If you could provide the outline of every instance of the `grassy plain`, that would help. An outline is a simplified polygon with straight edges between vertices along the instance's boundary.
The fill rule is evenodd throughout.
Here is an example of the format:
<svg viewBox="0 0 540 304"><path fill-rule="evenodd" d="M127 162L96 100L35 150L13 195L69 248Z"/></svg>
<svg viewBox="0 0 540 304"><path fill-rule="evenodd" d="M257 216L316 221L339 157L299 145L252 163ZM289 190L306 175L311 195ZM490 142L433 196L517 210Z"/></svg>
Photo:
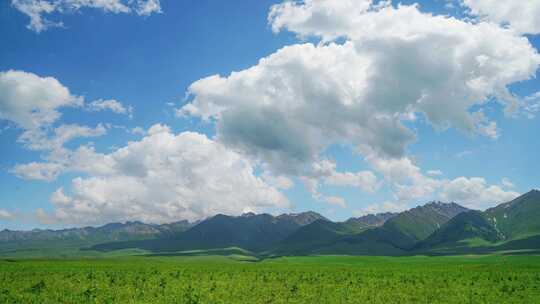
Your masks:
<svg viewBox="0 0 540 304"><path fill-rule="evenodd" d="M0 303L386 303L540 303L540 256L530 255L499 255L485 256L423 257L362 257L340 256L290 257L257 261L241 255L222 256L158 257L131 257L96 259L51 260L41 259L11 259L0 260Z"/></svg>

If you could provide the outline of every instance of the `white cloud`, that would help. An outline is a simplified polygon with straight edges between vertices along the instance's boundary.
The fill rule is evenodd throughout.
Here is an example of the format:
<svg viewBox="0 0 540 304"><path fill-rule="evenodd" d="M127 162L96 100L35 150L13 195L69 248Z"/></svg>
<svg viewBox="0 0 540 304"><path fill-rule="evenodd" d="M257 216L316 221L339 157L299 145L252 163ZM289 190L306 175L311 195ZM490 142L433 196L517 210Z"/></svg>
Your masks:
<svg viewBox="0 0 540 304"><path fill-rule="evenodd" d="M515 186L509 179L505 177L505 178L502 179L501 183L504 187L509 188L514 188Z"/></svg>
<svg viewBox="0 0 540 304"><path fill-rule="evenodd" d="M18 177L23 179L32 180L40 180L49 182L55 180L65 169L64 165L57 163L48 163L32 162L27 164L19 164L14 167L10 172L14 174Z"/></svg>
<svg viewBox="0 0 540 304"><path fill-rule="evenodd" d="M356 187L366 192L374 193L379 188L381 184L376 176L370 171L348 172L338 172L336 169L336 164L330 160L325 159L313 163L308 172L299 178L315 200L343 207L346 207L346 202L343 198L334 196L327 196L319 192L319 190L321 183L328 185Z"/></svg>
<svg viewBox="0 0 540 304"><path fill-rule="evenodd" d="M370 171L348 172L341 172L333 171L329 176L324 179L325 183L330 185L341 186L348 186L357 187L363 190L363 191L372 193L379 189L380 185L376 176Z"/></svg>
<svg viewBox="0 0 540 304"><path fill-rule="evenodd" d="M359 24L364 15L372 7L372 0L343 0L339 1L325 0L306 0L304 1L288 1L272 6L269 13L268 20L271 25L274 32L278 32L285 28L302 36L309 36L313 35L322 37L328 41L344 36L354 28L355 24Z"/></svg>
<svg viewBox="0 0 540 304"><path fill-rule="evenodd" d="M32 30L38 33L51 27L56 27L63 26L63 22L56 22L48 20L45 16L55 13L73 13L85 8L90 8L102 10L106 13L120 14L121 13L135 13L142 16L148 16L154 13L161 13L160 0L68 0L11 0L12 6L30 18L30 22L27 27Z"/></svg>
<svg viewBox="0 0 540 304"><path fill-rule="evenodd" d="M507 25L521 33L536 34L540 33L540 0L510 0L506 1L496 0L463 0L463 5L469 7L472 14L479 16L500 24Z"/></svg>
<svg viewBox="0 0 540 304"><path fill-rule="evenodd" d="M498 139L500 135L499 134L499 130L498 130L496 122L492 121L489 121L489 120L485 115L483 111L478 111L472 114L472 115L478 133L492 139Z"/></svg>
<svg viewBox="0 0 540 304"><path fill-rule="evenodd" d="M135 127L130 130L131 135L132 134L139 135L143 136L146 135L146 131L141 127Z"/></svg>
<svg viewBox="0 0 540 304"><path fill-rule="evenodd" d="M500 135L496 124L482 112L482 106L494 97L505 106L507 113L515 111L520 102L507 90L510 84L533 77L540 63L540 56L525 37L492 23L473 23L446 16L437 16L421 13L416 6L380 4L375 6L369 1L306 0L285 2L272 7L269 18L274 32L286 29L305 37L316 36L324 40L317 46L309 43L287 46L262 59L254 66L225 76L213 75L194 82L189 88L190 102L179 110L181 116L189 115L216 122L218 141L249 156L267 170L279 175L304 177L304 182L314 195L317 187L329 175L320 175L316 168L325 161L324 153L329 146L336 144L349 144L363 151L370 151L368 156L375 169L394 184L400 197L412 199L430 193L440 185L440 181L423 175L406 155L406 147L415 140L415 134L401 122L408 117L423 116L438 130L454 127L469 133L475 133L495 139ZM352 181L354 172L327 179ZM399 175L403 170L408 172L406 181L399 181ZM331 42L340 36L345 40L339 44Z"/></svg>
<svg viewBox="0 0 540 304"><path fill-rule="evenodd" d="M74 151L65 148L64 144L76 138L86 137L97 137L106 134L107 129L104 125L100 124L94 128L72 124L68 125L64 124L52 130L52 135L43 129L27 130L18 138L18 142L23 143L27 149L48 152L42 156L45 162L33 162L26 164L17 164L9 171L18 177L23 179L32 180L38 180L50 182L55 180L59 175L68 171L79 171L77 170L100 172L106 171L107 160L95 152L92 146L86 145L81 146Z"/></svg>
<svg viewBox="0 0 540 304"><path fill-rule="evenodd" d="M484 178L473 178L459 177L445 184L441 192L440 197L444 200L457 202L469 208L476 209L484 209L495 205L501 203L509 201L519 196L519 193L512 191L505 191L499 187L494 185L488 185Z"/></svg>
<svg viewBox="0 0 540 304"><path fill-rule="evenodd" d="M294 181L289 178L285 176L275 176L271 174L268 172L263 172L261 176L266 183L270 185L279 189L289 189L294 186Z"/></svg>
<svg viewBox="0 0 540 304"><path fill-rule="evenodd" d="M33 162L26 164L19 164L14 167L10 171L20 178L47 181L52 181L61 173L71 168L74 159L88 148L81 148L75 153L65 148L65 144L77 138L99 137L106 134L109 127L103 124L92 127L75 124L62 124L55 126L61 116L59 109L63 107L84 107L84 98L72 95L67 87L63 86L59 81L51 77L43 77L27 72L10 70L5 72L0 72L0 119L10 121L23 131L16 141L28 149L47 152L42 156L45 162ZM117 103L108 101L98 101L89 105L92 109L107 108L129 112L126 108L119 108ZM91 165L100 168L99 164ZM82 167L81 163L78 167Z"/></svg>
<svg viewBox="0 0 540 304"><path fill-rule="evenodd" d="M137 0L137 6L136 11L138 15L144 16L148 16L154 13L162 13L160 2L160 0Z"/></svg>
<svg viewBox="0 0 540 304"><path fill-rule="evenodd" d="M61 150L64 144L74 139L84 137L98 137L107 134L107 129L103 124L99 124L94 128L73 124L63 124L51 130L53 134L49 134L49 130L40 129L36 129L24 131L17 141L21 143L27 148L33 150Z"/></svg>
<svg viewBox="0 0 540 304"><path fill-rule="evenodd" d="M64 86L56 79L52 77L40 77L34 74L21 71L9 70L10 71L0 72L0 119L8 120L14 123L19 127L23 129L36 129L43 126L49 125L56 121L61 115L58 109L62 107L82 106L83 99L70 93L69 89Z"/></svg>
<svg viewBox="0 0 540 304"><path fill-rule="evenodd" d="M366 160L377 172L380 172L393 188L395 202L384 207L375 204L368 207L378 212L391 211L390 207L394 207L399 206L402 210L412 202L418 203L420 199L424 200L429 199L439 199L443 201L452 201L474 209L483 209L494 206L500 203L509 201L520 194L514 191L507 191L495 185L488 185L484 178L478 177L459 177L451 180L449 179L441 178L437 175L426 176L416 164L408 156L400 159L390 159L380 158L368 151L363 152L367 155Z"/></svg>
<svg viewBox="0 0 540 304"><path fill-rule="evenodd" d="M363 151L366 156L366 161L378 172L382 174L387 182L393 187L394 191L395 200L401 204L428 197L437 191L441 186L443 180L438 179L424 175L419 167L414 163L412 159L408 157L396 158L383 158L379 157L374 153L367 151Z"/></svg>
<svg viewBox="0 0 540 304"><path fill-rule="evenodd" d="M59 188L51 195L50 200L54 205L63 206L61 205L67 206L72 203L72 199L65 194L64 191L63 187L62 187L60 188Z"/></svg>
<svg viewBox="0 0 540 304"><path fill-rule="evenodd" d="M424 77L427 83L431 85L441 84L439 77L450 75L444 85L433 87L439 90L447 90L446 98L439 96L445 107L437 111L429 100L437 97L437 91L427 88L424 93L422 110L432 122L441 125L452 123L470 129L474 128L474 122L463 114L463 110L491 95L503 100L511 111L518 101L505 89L509 83L516 82L517 78L533 76L539 62L539 56L525 38L510 30L506 30L495 24L480 22L475 24L445 16L433 16L429 14L423 14L414 6L399 5L396 9L389 2L366 8L368 1L350 1L309 0L284 2L273 7L269 19L275 31L286 29L305 36L318 36L329 42L339 36L348 38L365 48L383 47L384 42L387 49L383 53L388 60L381 62L397 71L386 70L388 76L409 67L405 62L417 65L416 77L408 82L391 79L396 83L414 85L410 88L400 86L396 91L403 93L415 88L414 83ZM504 65L503 56L516 62L516 67L495 71ZM459 62L470 64L468 75L461 74ZM447 57L454 65L438 64L441 57ZM429 79L430 72L436 72L431 68L438 68L439 72L433 79ZM392 47L399 47L399 54L392 53ZM442 117L439 112L453 110ZM516 56L516 52L523 52L524 57ZM393 62L393 56L400 56L397 61ZM417 60L417 56L424 56L423 60ZM448 108L452 100L455 106ZM514 42L522 45L516 48ZM443 45L449 43L448 50ZM408 45L413 42L417 47ZM512 1L498 1L506 3Z"/></svg>
<svg viewBox="0 0 540 304"><path fill-rule="evenodd" d="M427 173L427 175L434 176L442 176L443 174L443 172L439 170L428 170Z"/></svg>
<svg viewBox="0 0 540 304"><path fill-rule="evenodd" d="M217 213L240 214L248 210L260 211L269 207L288 208L288 201L278 190L254 175L253 165L238 154L198 133L188 132L173 134L167 126L157 125L150 128L148 135L139 141L131 142L109 154L100 154L89 148L82 147L64 159L68 159L70 170L83 172L88 177L78 177L72 180L71 187L65 189L61 188L50 197L55 207L54 213L49 214L41 213L41 219L50 222L61 222L80 225L129 220L140 220L148 222L164 222L182 219L200 219Z"/></svg>
<svg viewBox="0 0 540 304"><path fill-rule="evenodd" d="M218 139L224 143L244 151L269 165L274 172L296 175L310 175L323 150L331 144L341 142L371 145L384 154L402 155L405 144L414 140L414 135L390 115L377 114L376 109L362 98L368 64L364 58L357 55L354 46L350 43L343 45L332 44L318 47L308 44L289 46L266 58L261 59L258 65L225 78L216 75L197 81L190 86L189 91L194 97L193 101L181 109L183 113L217 120Z"/></svg>
<svg viewBox="0 0 540 304"><path fill-rule="evenodd" d="M133 113L133 108L130 106L125 106L120 102L116 100L112 99L105 100L101 99L88 103L87 106L88 110L93 111L98 111L109 110L115 113L120 114L128 115L128 116L132 117Z"/></svg>
<svg viewBox="0 0 540 304"><path fill-rule="evenodd" d="M60 107L84 107L84 97L72 95L69 90L56 79L52 77L41 77L35 74L22 71L9 70L4 72L0 72L0 119L9 121L24 131L17 140L28 148L34 150L52 150L59 149L67 142L78 137L94 137L104 135L107 129L102 123L94 128L72 124L63 124L57 127L52 127L61 117ZM132 107L125 107L115 100L97 100L87 105L88 109L95 111L109 109L115 112L131 115Z"/></svg>
<svg viewBox="0 0 540 304"><path fill-rule="evenodd" d="M147 134L149 135L153 135L161 133L171 133L171 130L169 126L161 124L155 124L148 129Z"/></svg>
<svg viewBox="0 0 540 304"><path fill-rule="evenodd" d="M0 220L14 220L15 218L15 216L11 213L5 210L0 209Z"/></svg>

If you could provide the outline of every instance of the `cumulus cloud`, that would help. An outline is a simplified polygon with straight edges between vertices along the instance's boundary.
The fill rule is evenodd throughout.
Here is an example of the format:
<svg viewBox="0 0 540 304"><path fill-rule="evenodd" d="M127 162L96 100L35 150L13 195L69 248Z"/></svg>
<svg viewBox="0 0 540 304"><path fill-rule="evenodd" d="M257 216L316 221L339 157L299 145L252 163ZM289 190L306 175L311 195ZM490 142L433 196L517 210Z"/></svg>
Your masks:
<svg viewBox="0 0 540 304"><path fill-rule="evenodd" d="M109 110L115 113L119 114L123 114L132 117L133 113L133 108L130 106L125 106L120 102L116 100L112 99L105 100L101 99L90 102L87 105L87 109L91 111L100 111Z"/></svg>
<svg viewBox="0 0 540 304"><path fill-rule="evenodd" d="M14 167L10 172L14 174L18 177L23 179L32 180L40 180L49 182L54 180L66 169L62 164L56 163L32 162L27 164L19 164Z"/></svg>
<svg viewBox="0 0 540 304"><path fill-rule="evenodd" d="M302 36L308 36L313 35L323 37L326 41L346 36L348 32L352 31L356 24L360 24L364 15L372 8L372 0L345 0L339 1L317 0L307 0L303 1L286 1L280 4L273 5L270 10L268 20L271 25L274 32L278 32L285 28Z"/></svg>
<svg viewBox="0 0 540 304"><path fill-rule="evenodd" d="M377 177L374 173L370 171L348 172L338 172L333 170L328 176L324 178L324 182L329 185L340 186L347 186L356 187L362 189L363 191L372 193L378 190L380 184Z"/></svg>
<svg viewBox="0 0 540 304"><path fill-rule="evenodd" d="M0 209L0 220L11 220L15 219L15 216L11 213L5 210Z"/></svg>
<svg viewBox="0 0 540 304"><path fill-rule="evenodd" d="M274 31L288 30L304 37L316 36L323 40L317 45L309 43L287 46L262 59L254 66L225 76L213 75L194 82L189 88L190 102L178 110L181 116L195 116L216 123L218 141L259 161L265 169L280 175L304 177L304 182L314 189L325 177L317 175L317 169L324 160L324 153L329 146L343 143L358 147L358 151L371 151L363 154L377 171L385 176L394 175L394 166L410 171L408 183L396 183L399 196L418 197L439 187L439 181L421 174L406 155L406 147L417 138L413 131L403 124L404 120L421 115L439 131L451 127L495 139L500 136L497 124L483 113L482 106L494 97L505 107L507 113L516 112L520 101L507 90L510 84L533 77L540 63L540 56L525 37L492 23L482 22L473 23L446 16L435 16L420 12L417 6L400 5L395 7L384 1L376 5L369 1L306 0L285 2L271 7L269 21ZM354 180L351 174L333 176L330 181ZM338 38L344 39L339 43L333 42Z"/></svg>
<svg viewBox="0 0 540 304"><path fill-rule="evenodd" d="M382 82L384 90L375 91L393 91L406 95L393 97L407 101L407 96L425 104L418 108L435 124L441 126L453 124L466 129L475 129L475 120L465 112L474 104L482 101L491 95L503 100L509 108L515 107L516 101L506 89L509 84L533 76L539 64L539 56L527 39L493 24L482 22L474 24L446 16L435 16L421 13L416 6L399 5L396 9L387 2L366 9L366 4L372 1L345 1L310 0L301 2L286 2L272 7L270 21L275 31L286 29L304 35L318 36L326 40L332 40L339 36L346 37L355 42L360 49L367 49L382 55L380 63L387 68L383 77L392 76L387 80ZM505 62L503 57L515 61L516 66L508 70L495 68ZM408 80L403 77L406 71L415 76ZM459 70L466 63L470 65L466 70ZM394 106L400 106L403 102L393 101ZM320 11L324 12L325 19L321 20ZM420 82L425 82L422 89L418 86ZM516 52L522 52L523 57L517 56ZM400 84L391 88L388 84ZM490 44L487 39L496 39ZM434 109L435 105L444 108ZM520 45L517 49L514 42ZM440 101L431 100L437 97ZM386 98L387 102L393 100Z"/></svg>
<svg viewBox="0 0 540 304"><path fill-rule="evenodd" d="M38 180L50 182L55 180L58 176L74 167L75 159L79 165L76 167L89 166L101 167L99 163L83 165L84 163L80 156L85 154L92 147L82 146L74 152L65 148L63 145L74 139L83 137L98 137L106 134L107 129L102 123L94 128L73 124L63 124L51 130L45 129L33 129L24 131L17 141L23 144L27 149L48 152L42 156L46 162L33 162L25 164L17 164L9 171L21 179L32 180Z"/></svg>
<svg viewBox="0 0 540 304"><path fill-rule="evenodd" d="M56 13L60 14L67 13L73 13L85 8L90 8L102 10L106 13L118 14L123 13L127 14L132 13L143 16L148 16L154 13L161 13L160 0L67 0L11 0L12 6L30 18L30 22L27 28L38 33L52 27L59 27L63 26L63 22L57 22L49 20L44 16Z"/></svg>
<svg viewBox="0 0 540 304"><path fill-rule="evenodd" d="M261 176L266 183L270 185L279 189L288 189L294 186L294 181L288 177L284 176L275 176L266 171L264 172L263 172Z"/></svg>
<svg viewBox="0 0 540 304"><path fill-rule="evenodd" d="M370 171L346 172L341 172L336 169L336 163L326 159L324 159L317 162L313 163L307 174L307 172L299 177L302 182L315 200L343 207L346 207L346 202L343 198L335 196L329 196L325 195L319 191L321 184L336 186L342 186L355 187L367 192L372 193L379 189L381 184L376 175Z"/></svg>
<svg viewBox="0 0 540 304"><path fill-rule="evenodd" d="M394 197L397 202L401 204L412 201L431 196L439 189L444 181L430 176L426 176L410 157L392 158L388 158L380 157L371 151L364 151L366 161L378 172L382 174L384 178L392 187L394 191Z"/></svg>
<svg viewBox="0 0 540 304"><path fill-rule="evenodd" d="M69 188L59 188L50 198L55 207L54 213L41 213L40 218L47 222L60 222L80 225L101 223L113 221L138 220L149 222L163 222L185 219L196 220L219 213L232 214L240 214L246 211L258 211L271 207L284 208L288 207L288 201L277 189L265 183L262 178L255 176L253 165L239 154L200 134L191 132L173 134L167 126L157 125L150 128L148 135L139 141L131 142L109 154L100 154L89 148L76 151L68 157L61 157L72 161L65 166L71 166L70 170L85 173L85 177L74 178ZM80 164L99 164L101 168L86 166Z"/></svg>
<svg viewBox="0 0 540 304"><path fill-rule="evenodd" d="M381 158L374 154L370 154L369 151L365 151L367 161L376 171L381 173L394 190L394 200L390 203L386 202L380 206L376 204L371 205L365 210L381 212L401 209L402 210L406 209L419 200L428 198L433 199L438 199L444 201L453 201L474 209L484 209L517 197L519 193L512 191L507 191L495 185L489 185L484 178L478 177L460 177L453 179L440 178L440 176L435 174L424 174L421 170L409 156L398 159Z"/></svg>
<svg viewBox="0 0 540 304"><path fill-rule="evenodd" d="M51 124L57 120L62 114L57 110L62 107L67 107L82 106L83 102L82 97L72 95L67 87L63 86L58 80L52 77L40 77L34 74L22 71L8 70L10 71L0 72L0 119L9 120L22 129L35 129L42 126Z"/></svg>
<svg viewBox="0 0 540 304"><path fill-rule="evenodd" d="M61 150L64 144L74 139L84 137L98 137L107 134L107 129L103 124L99 124L94 128L83 126L76 124L63 124L51 130L37 129L28 130L24 131L18 139L18 142L22 143L27 148L33 150Z"/></svg>
<svg viewBox="0 0 540 304"><path fill-rule="evenodd" d="M183 113L217 120L218 139L226 144L243 150L270 165L275 172L300 175L309 173L315 163L320 160L320 153L331 144L342 142L371 145L383 154L403 155L405 145L414 139L414 134L390 115L376 114L376 104L371 104L362 98L368 64L363 56L358 56L352 43L341 45L333 44L322 46L305 44L286 47L266 58L261 59L258 65L244 71L232 73L229 77L211 76L192 83L188 92L194 96L193 101L182 108Z"/></svg>
<svg viewBox="0 0 540 304"><path fill-rule="evenodd" d="M60 187L51 195L50 200L53 204L61 206L65 206L69 205L72 201L72 199L65 194L64 191L63 187Z"/></svg>
<svg viewBox="0 0 540 304"><path fill-rule="evenodd" d="M512 191L505 191L498 186L494 185L488 185L484 178L473 178L459 177L445 184L441 192L440 197L444 200L458 202L469 208L476 209L484 209L495 205L501 203L509 201L519 196L519 193Z"/></svg>
<svg viewBox="0 0 540 304"><path fill-rule="evenodd" d="M507 25L518 32L528 34L536 34L540 33L540 0L512 1L486 0L463 0L462 4L470 8L471 13L478 16L503 25Z"/></svg>
<svg viewBox="0 0 540 304"><path fill-rule="evenodd" d="M84 163L83 158L89 155L94 155L92 146L81 146L75 151L71 151L63 146L74 139L97 137L105 135L111 126L101 123L94 127L72 124L57 124L61 116L60 108L65 107L77 107L95 110L110 109L116 112L131 113L131 109L114 100L99 100L91 103L86 106L83 97L71 94L68 88L52 77L43 77L27 72L10 70L5 72L0 72L0 120L7 120L23 131L16 141L23 145L26 149L45 152L42 156L43 161L16 165L9 171L20 178L34 180L53 181L62 173L73 169L91 166L98 168L103 167L98 163L90 165Z"/></svg>

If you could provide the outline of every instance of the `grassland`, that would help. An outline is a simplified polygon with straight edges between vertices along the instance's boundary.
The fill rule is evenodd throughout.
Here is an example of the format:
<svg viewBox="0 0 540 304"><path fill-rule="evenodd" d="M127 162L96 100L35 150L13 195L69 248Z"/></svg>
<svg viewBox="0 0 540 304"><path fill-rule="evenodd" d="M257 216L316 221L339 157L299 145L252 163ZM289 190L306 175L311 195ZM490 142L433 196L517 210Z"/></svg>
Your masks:
<svg viewBox="0 0 540 304"><path fill-rule="evenodd" d="M527 255L511 256L502 255L455 257L358 257L336 256L302 257L270 259L254 262L241 255L225 256L160 257L130 257L99 259L47 260L25 259L0 261L0 303L386 303L540 303L540 256Z"/></svg>

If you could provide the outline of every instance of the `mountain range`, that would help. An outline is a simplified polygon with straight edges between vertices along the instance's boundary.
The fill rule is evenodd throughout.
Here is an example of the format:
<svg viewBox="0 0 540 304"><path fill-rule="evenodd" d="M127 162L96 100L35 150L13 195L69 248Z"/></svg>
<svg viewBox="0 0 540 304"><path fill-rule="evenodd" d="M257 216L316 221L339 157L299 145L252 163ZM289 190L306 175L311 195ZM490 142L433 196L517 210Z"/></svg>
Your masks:
<svg viewBox="0 0 540 304"><path fill-rule="evenodd" d="M527 252L540 250L540 191L533 190L513 200L482 212L468 209L456 203L433 202L399 213L372 214L347 220L343 222L334 222L314 212L278 215L246 213L240 216L231 216L219 214L196 223L181 221L169 224L155 225L138 222L114 223L99 227L89 227L58 230L0 231L0 256L17 256L20 252L48 255L69 247L72 253L83 254L93 252L109 253L133 250L147 254L182 254L188 252L214 252L234 248L243 252L262 257L293 255L341 254L354 255L387 255L391 256L425 254L431 255L478 254L497 252Z"/></svg>

